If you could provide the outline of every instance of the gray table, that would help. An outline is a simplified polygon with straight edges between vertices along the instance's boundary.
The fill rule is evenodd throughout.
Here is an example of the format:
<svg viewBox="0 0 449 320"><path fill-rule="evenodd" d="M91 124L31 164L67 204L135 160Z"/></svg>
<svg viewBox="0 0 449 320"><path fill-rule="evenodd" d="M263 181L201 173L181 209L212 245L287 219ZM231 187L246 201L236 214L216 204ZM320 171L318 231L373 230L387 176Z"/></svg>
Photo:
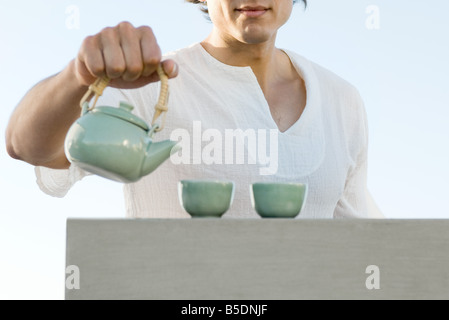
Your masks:
<svg viewBox="0 0 449 320"><path fill-rule="evenodd" d="M187 219L183 220L67 220L67 266L76 265L80 272L80 290L66 289L66 299L449 299L449 220L296 220L256 219L252 220L232 219ZM380 284L380 289L373 289L369 284ZM374 265L378 270L367 268Z"/></svg>

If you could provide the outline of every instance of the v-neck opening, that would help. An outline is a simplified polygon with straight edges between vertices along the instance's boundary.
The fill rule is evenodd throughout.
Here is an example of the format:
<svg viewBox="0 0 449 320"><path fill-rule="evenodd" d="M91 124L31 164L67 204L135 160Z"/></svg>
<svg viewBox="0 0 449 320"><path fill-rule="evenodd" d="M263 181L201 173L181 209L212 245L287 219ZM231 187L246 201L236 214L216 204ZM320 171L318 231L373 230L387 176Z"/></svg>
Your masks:
<svg viewBox="0 0 449 320"><path fill-rule="evenodd" d="M283 132L282 133L279 129L279 133L283 134L287 134L291 131L293 131L296 126L300 126L307 113L310 108L310 101L309 97L311 96L310 84L306 79L304 72L295 62L289 54L285 50L281 49L280 50L288 57L291 64L295 70L300 79L304 82L305 96L306 94L304 108L301 113L298 119L288 128ZM273 121L275 122L274 118ZM271 115L271 110L270 113Z"/></svg>
<svg viewBox="0 0 449 320"><path fill-rule="evenodd" d="M268 116L270 118L271 126L277 129L279 135L289 135L296 129L300 127L302 123L307 120L303 120L308 117L309 111L317 101L313 101L314 96L313 91L313 84L305 69L307 66L300 65L287 50L279 49L286 54L295 70L300 78L304 83L306 95L306 104L299 118L288 128L284 131L281 131L271 112L270 106L258 81L251 67L249 66L234 66L226 64L220 61L213 56L203 47L201 43L197 43L204 57L214 65L223 70L236 74L240 74L246 77L250 77L256 93Z"/></svg>
<svg viewBox="0 0 449 320"><path fill-rule="evenodd" d="M302 112L298 119L290 126L284 131L281 131L273 116L271 112L271 108L265 95L252 69L251 70L252 75L255 81L254 84L257 85L257 91L259 98L263 104L273 126L278 130L278 134L283 135L287 135L303 122L302 118L303 119L309 108L309 91L310 85L306 81L303 70L296 65L296 64L287 52L282 49L279 49L286 54L295 70L300 78L304 83L306 95L306 103Z"/></svg>

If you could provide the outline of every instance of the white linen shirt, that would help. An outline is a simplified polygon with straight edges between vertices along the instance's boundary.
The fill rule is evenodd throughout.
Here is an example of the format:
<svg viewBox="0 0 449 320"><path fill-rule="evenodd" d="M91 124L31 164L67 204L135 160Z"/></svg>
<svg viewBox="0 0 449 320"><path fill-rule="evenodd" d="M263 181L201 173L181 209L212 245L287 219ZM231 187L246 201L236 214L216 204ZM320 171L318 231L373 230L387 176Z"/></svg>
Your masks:
<svg viewBox="0 0 449 320"><path fill-rule="evenodd" d="M366 116L363 103L357 90L347 82L329 71L292 52L285 51L298 73L304 79L307 95L306 107L299 120L284 132L280 132L271 115L268 103L251 68L227 65L215 59L199 43L163 56L175 60L179 66L179 77L170 80L170 97L165 129L154 136L156 141L168 139L182 128L191 136L190 164L178 164L170 159L153 172L137 182L123 185L127 216L137 218L185 218L189 217L178 201L178 180L187 179L226 180L235 182L235 194L233 204L224 217L237 217L254 218L258 217L251 205L249 192L251 183L265 181L300 182L308 184L308 195L306 203L298 218L380 217L375 206L370 206L370 197L367 191L367 155L368 133ZM231 162L227 164L206 163L194 149L204 151L205 146L212 141L210 137L204 137L202 142L194 139L207 132L213 132L224 138L221 144L225 145L226 130L266 131L266 154L276 146L268 140L270 132L277 133L278 157L277 173L261 175L262 162L251 161L248 152L244 153L243 163ZM134 113L151 123L161 83L153 83L139 89L125 90L107 88L98 105L118 106L120 100L126 101L135 106ZM43 191L53 196L63 197L76 182L88 174L73 165L67 170L54 170L36 166L37 182ZM222 153L223 162L230 150L226 149ZM246 152L251 147L249 139L245 143Z"/></svg>

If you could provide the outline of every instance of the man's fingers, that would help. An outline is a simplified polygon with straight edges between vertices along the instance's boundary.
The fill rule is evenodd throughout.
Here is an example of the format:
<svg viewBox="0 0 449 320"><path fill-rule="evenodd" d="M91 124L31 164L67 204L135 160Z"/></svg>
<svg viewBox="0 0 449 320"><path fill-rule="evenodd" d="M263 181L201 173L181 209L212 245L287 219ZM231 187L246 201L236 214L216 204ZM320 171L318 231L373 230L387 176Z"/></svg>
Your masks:
<svg viewBox="0 0 449 320"><path fill-rule="evenodd" d="M135 28L131 24L127 22L123 22L118 25L118 32L120 36L120 41L122 50L126 65L126 69L122 76L123 80L131 82L136 80L142 75L143 69L142 57L140 45L140 38L139 38Z"/></svg>
<svg viewBox="0 0 449 320"><path fill-rule="evenodd" d="M94 36L87 37L84 41L76 61L76 76L83 85L91 84L97 77L108 76L112 81L109 85L120 88L137 88L156 81L160 80L156 70L161 61L162 57L161 50L151 28L147 26L136 28L129 22L123 22L115 27L109 27L102 30L101 32ZM162 62L163 67L169 78L173 78L177 76L178 72L177 64L172 60L167 60Z"/></svg>
<svg viewBox="0 0 449 320"><path fill-rule="evenodd" d="M162 58L161 50L153 33L151 28L146 26L138 28L140 35L140 41L141 51L143 66L143 70L142 75L145 77L149 76L155 72Z"/></svg>
<svg viewBox="0 0 449 320"><path fill-rule="evenodd" d="M120 41L119 35L117 29L113 28L105 28L101 33L101 45L105 64L106 74L111 79L121 78L126 70L126 63L121 46Z"/></svg>
<svg viewBox="0 0 449 320"><path fill-rule="evenodd" d="M149 76L142 76L136 80L132 82L124 82L121 78L113 80L108 85L115 88L130 89L142 87L148 84L159 81L160 79L156 70ZM162 62L163 69L168 74L169 78L175 78L178 74L178 68L176 64L173 60L167 60Z"/></svg>
<svg viewBox="0 0 449 320"><path fill-rule="evenodd" d="M99 77L104 76L105 66L102 53L98 49L98 42L97 38L93 37L89 37L84 40L85 44L83 46L83 52L80 53L80 61L84 62L85 66L92 76Z"/></svg>
<svg viewBox="0 0 449 320"><path fill-rule="evenodd" d="M168 76L170 78L175 78L178 74L178 66L174 60L166 60L162 62L162 65L165 72Z"/></svg>

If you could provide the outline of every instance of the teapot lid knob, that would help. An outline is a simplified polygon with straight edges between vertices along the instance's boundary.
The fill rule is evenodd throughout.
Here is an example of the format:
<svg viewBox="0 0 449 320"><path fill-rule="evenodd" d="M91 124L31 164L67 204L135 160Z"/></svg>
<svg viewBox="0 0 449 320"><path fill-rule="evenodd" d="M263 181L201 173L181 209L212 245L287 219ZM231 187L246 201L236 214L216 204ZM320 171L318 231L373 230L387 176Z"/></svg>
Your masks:
<svg viewBox="0 0 449 320"><path fill-rule="evenodd" d="M121 109L128 112L133 112L131 111L135 108L133 106L125 102L121 101L120 104L120 109Z"/></svg>

